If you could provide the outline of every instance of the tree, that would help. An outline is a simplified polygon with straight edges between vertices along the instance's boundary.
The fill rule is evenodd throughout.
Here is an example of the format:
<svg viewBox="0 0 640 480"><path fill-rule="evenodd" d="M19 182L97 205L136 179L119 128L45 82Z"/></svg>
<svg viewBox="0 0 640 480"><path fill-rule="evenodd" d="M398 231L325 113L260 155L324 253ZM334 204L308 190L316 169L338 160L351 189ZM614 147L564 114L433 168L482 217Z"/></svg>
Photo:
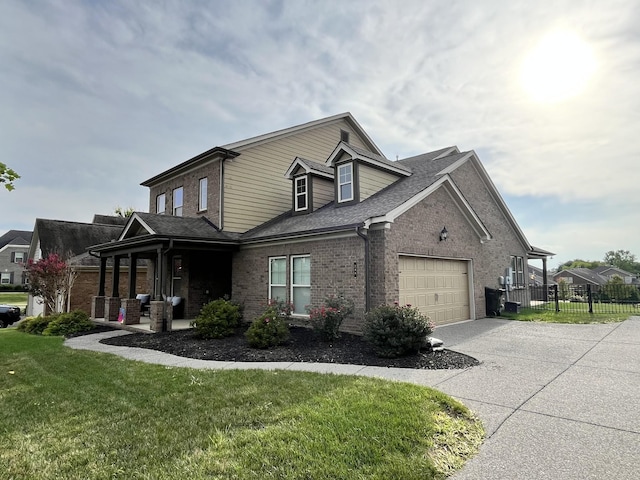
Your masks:
<svg viewBox="0 0 640 480"><path fill-rule="evenodd" d="M132 207L126 208L128 209L123 209L123 208L119 206L115 208L114 213L118 216L125 218L129 218L135 211L136 210Z"/></svg>
<svg viewBox="0 0 640 480"><path fill-rule="evenodd" d="M611 265L631 273L640 274L640 264L636 260L636 256L629 251L620 249L616 251L610 251L605 254L604 261L605 265Z"/></svg>
<svg viewBox="0 0 640 480"><path fill-rule="evenodd" d="M4 184L5 188L10 191L14 190L13 181L20 178L20 177L16 172L5 165L4 163L0 162L0 184Z"/></svg>
<svg viewBox="0 0 640 480"><path fill-rule="evenodd" d="M586 261L579 259L568 261L563 263L558 267L558 271L566 270L576 268L583 268L592 269L599 266L603 265L603 263L598 261Z"/></svg>
<svg viewBox="0 0 640 480"><path fill-rule="evenodd" d="M49 313L57 313L66 311L68 297L74 282L77 274L65 260L58 254L53 253L38 261L29 260L26 266L26 273L29 283L29 290L35 297L39 297L45 305Z"/></svg>

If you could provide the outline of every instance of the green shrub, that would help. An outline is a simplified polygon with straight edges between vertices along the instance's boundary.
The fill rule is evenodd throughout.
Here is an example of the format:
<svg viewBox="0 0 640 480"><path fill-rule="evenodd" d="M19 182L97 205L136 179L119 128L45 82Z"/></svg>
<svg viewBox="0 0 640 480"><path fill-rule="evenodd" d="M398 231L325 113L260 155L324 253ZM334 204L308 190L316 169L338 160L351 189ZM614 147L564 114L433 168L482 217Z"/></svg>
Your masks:
<svg viewBox="0 0 640 480"><path fill-rule="evenodd" d="M326 341L330 341L339 337L339 329L345 318L352 314L354 309L354 302L341 295L330 295L324 298L323 306L316 308L312 308L308 309L309 317L309 321L315 331L320 334L321 338Z"/></svg>
<svg viewBox="0 0 640 480"><path fill-rule="evenodd" d="M47 326L41 334L45 336L64 336L66 337L76 333L89 331L93 329L94 325L89 319L88 314L80 310L75 310L75 311L68 313L57 314L49 316L50 320Z"/></svg>
<svg viewBox="0 0 640 480"><path fill-rule="evenodd" d="M421 314L417 308L413 308L409 305L400 307L397 303L392 306L384 305L371 310L365 317L364 332L364 337L373 347L377 355L381 357L392 358L418 352L424 343L427 337L433 330L433 325L428 317Z"/></svg>
<svg viewBox="0 0 640 480"><path fill-rule="evenodd" d="M270 303L264 313L254 320L245 333L245 337L251 347L263 349L279 345L285 342L289 337L289 330L288 323L291 309L282 309L283 302Z"/></svg>
<svg viewBox="0 0 640 480"><path fill-rule="evenodd" d="M210 339L222 338L233 334L242 317L241 308L239 304L223 298L220 298L209 303L204 306L196 319L191 322L191 326L194 327L197 336L201 338Z"/></svg>
<svg viewBox="0 0 640 480"><path fill-rule="evenodd" d="M47 327L49 323L54 316L53 315L44 317L42 316L32 317L28 317L18 324L17 330L30 334L38 335L42 335L42 333Z"/></svg>

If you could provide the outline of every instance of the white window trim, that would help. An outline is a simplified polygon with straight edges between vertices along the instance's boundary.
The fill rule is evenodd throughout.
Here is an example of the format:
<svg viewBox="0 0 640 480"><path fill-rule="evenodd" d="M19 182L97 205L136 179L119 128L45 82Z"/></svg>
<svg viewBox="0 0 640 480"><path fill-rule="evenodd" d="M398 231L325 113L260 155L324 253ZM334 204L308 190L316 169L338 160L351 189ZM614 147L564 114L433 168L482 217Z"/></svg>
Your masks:
<svg viewBox="0 0 640 480"><path fill-rule="evenodd" d="M353 200L354 198L354 172L353 163L349 162L338 166L337 170L338 190L338 203L341 203ZM348 182L341 182L340 176L341 177L340 173L341 169L345 168L350 167L350 172L351 180ZM341 187L348 184L352 185L351 186L351 194L350 198L342 198L342 191Z"/></svg>
<svg viewBox="0 0 640 480"><path fill-rule="evenodd" d="M165 214L166 212L166 193L162 193L156 196L156 214ZM162 199L162 204L160 204L160 199Z"/></svg>
<svg viewBox="0 0 640 480"><path fill-rule="evenodd" d="M4 273L0 273L0 284L11 284L11 273L6 273L2 272Z"/></svg>
<svg viewBox="0 0 640 480"><path fill-rule="evenodd" d="M287 276L286 275L286 256L277 256L273 257L269 257L268 260L269 264L268 281L268 299L270 300L274 298L272 294L272 287L276 287L280 288L284 287L286 293L286 280ZM272 260L284 260L285 268L285 284L273 284L271 280L272 280Z"/></svg>
<svg viewBox="0 0 640 480"><path fill-rule="evenodd" d="M183 211L184 199L184 190L182 186L174 189L173 188L172 197L172 204L173 208L172 211L174 216L182 216ZM179 189L181 192L181 203L178 205L176 202L176 193ZM179 210L179 214L175 213Z"/></svg>
<svg viewBox="0 0 640 480"><path fill-rule="evenodd" d="M14 251L14 262L12 263L21 264L25 263L25 256L26 256L25 252L20 252L16 251L15 253ZM20 255L20 259L18 262L18 255Z"/></svg>
<svg viewBox="0 0 640 480"><path fill-rule="evenodd" d="M301 258L308 258L310 263L311 255L309 254L305 254L301 255L291 255L290 258L290 301L293 305L294 293L294 288L311 288L311 284L294 284L294 259ZM309 317L309 313L292 313L292 316L299 317Z"/></svg>
<svg viewBox="0 0 640 480"><path fill-rule="evenodd" d="M294 179L294 207L295 211L304 211L308 209L308 185L307 176L301 176ZM304 180L304 193L298 193L298 184L300 180ZM303 196L305 205L304 208L298 208L298 198Z"/></svg>
<svg viewBox="0 0 640 480"><path fill-rule="evenodd" d="M206 211L208 207L208 201L207 197L208 193L208 181L207 177L199 178L199 203L198 205L199 211ZM204 187L204 193L203 190L203 185Z"/></svg>

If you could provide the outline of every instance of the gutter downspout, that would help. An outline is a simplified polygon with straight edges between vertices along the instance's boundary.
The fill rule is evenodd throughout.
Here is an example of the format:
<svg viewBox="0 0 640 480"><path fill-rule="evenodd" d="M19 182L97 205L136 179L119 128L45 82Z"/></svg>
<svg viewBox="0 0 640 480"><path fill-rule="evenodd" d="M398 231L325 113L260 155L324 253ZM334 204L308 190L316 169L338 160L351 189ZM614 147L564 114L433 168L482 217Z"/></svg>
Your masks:
<svg viewBox="0 0 640 480"><path fill-rule="evenodd" d="M370 253L370 244L368 236L360 232L360 227L356 227L355 232L360 237L364 240L364 244L365 278L365 312L368 312L370 309L370 263L369 259Z"/></svg>

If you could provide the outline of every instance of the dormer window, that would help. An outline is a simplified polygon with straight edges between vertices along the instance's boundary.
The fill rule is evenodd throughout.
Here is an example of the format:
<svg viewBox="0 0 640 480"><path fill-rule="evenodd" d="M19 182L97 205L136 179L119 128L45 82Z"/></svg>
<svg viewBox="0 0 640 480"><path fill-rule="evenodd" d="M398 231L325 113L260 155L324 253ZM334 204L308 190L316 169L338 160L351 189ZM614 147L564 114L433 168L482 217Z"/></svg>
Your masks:
<svg viewBox="0 0 640 480"><path fill-rule="evenodd" d="M294 188L295 192L295 197L294 201L295 205L295 211L303 211L307 210L308 206L308 194L307 177L305 176L295 177L295 184Z"/></svg>
<svg viewBox="0 0 640 480"><path fill-rule="evenodd" d="M347 163L338 166L338 203L347 202L354 199L353 172L353 163Z"/></svg>

